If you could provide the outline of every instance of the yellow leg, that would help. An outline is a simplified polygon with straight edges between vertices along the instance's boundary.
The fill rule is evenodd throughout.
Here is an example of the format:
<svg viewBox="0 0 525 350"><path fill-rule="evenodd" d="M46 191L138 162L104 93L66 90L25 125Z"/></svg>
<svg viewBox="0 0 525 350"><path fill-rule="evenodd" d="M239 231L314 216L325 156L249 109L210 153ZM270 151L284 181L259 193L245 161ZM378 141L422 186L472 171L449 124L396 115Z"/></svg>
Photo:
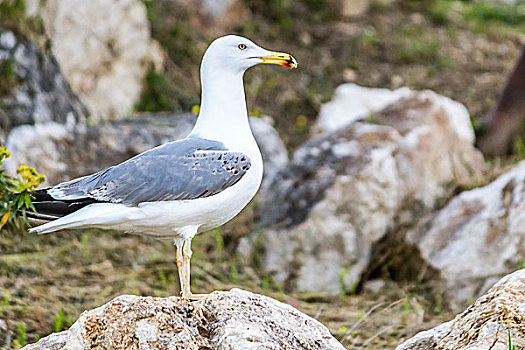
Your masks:
<svg viewBox="0 0 525 350"><path fill-rule="evenodd" d="M183 277L183 281L181 291L182 297L188 299L190 298L192 294L190 288L190 262L192 254L191 245L191 239L186 239L184 242L182 252L183 261L182 265L183 274L182 272Z"/></svg>
<svg viewBox="0 0 525 350"><path fill-rule="evenodd" d="M192 254L191 245L191 237L183 241L178 239L175 243L176 249L176 260L180 284L180 293L182 298L190 300L199 300L208 295L206 294L192 294L190 288L190 263Z"/></svg>
<svg viewBox="0 0 525 350"><path fill-rule="evenodd" d="M181 296L186 299L193 300L199 300L206 296L206 294L192 294L190 288L191 284L190 283L190 263L192 254L191 245L191 238L184 240L184 245L182 250L183 262L183 274L184 282L181 291Z"/></svg>
<svg viewBox="0 0 525 350"><path fill-rule="evenodd" d="M183 275L183 257L182 246L182 242L179 244L175 243L175 250L176 248L175 257L177 267L180 285L180 292L182 295L183 286L184 288L183 284L185 279Z"/></svg>

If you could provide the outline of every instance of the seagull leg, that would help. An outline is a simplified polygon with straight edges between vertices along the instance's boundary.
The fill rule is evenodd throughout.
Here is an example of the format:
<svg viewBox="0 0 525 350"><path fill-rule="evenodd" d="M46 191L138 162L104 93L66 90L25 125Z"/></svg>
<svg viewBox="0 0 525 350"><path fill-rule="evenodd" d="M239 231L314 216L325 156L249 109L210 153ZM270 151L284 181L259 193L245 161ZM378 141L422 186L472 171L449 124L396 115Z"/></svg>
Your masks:
<svg viewBox="0 0 525 350"><path fill-rule="evenodd" d="M205 294L192 294L190 288L190 262L192 254L191 246L191 242L192 238L186 238L184 241L184 245L182 250L183 260L183 273L182 273L184 280L182 284L182 298L193 300L199 300L206 296Z"/></svg>
<svg viewBox="0 0 525 350"><path fill-rule="evenodd" d="M183 241L178 241L178 239L175 243L176 251L175 257L178 273L180 285L180 291L181 295L184 288L184 281L185 279L183 275Z"/></svg>
<svg viewBox="0 0 525 350"><path fill-rule="evenodd" d="M182 254L183 261L182 262L182 275L183 277L181 293L183 298L191 299L192 294L190 288L190 262L192 254L191 245L191 238L186 238L183 245Z"/></svg>

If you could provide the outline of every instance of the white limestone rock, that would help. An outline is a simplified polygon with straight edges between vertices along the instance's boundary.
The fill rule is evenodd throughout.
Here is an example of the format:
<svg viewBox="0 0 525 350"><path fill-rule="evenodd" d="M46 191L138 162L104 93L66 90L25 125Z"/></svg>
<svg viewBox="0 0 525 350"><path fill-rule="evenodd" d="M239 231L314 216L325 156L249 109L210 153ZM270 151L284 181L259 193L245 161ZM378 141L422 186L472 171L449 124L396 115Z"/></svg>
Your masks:
<svg viewBox="0 0 525 350"><path fill-rule="evenodd" d="M468 301L484 292L497 280L517 267L525 257L525 160L487 186L464 192L454 198L429 221L422 224L407 237L407 242L418 247L424 260L433 268L440 272L441 278L445 281L448 303L455 309L464 306Z"/></svg>
<svg viewBox="0 0 525 350"><path fill-rule="evenodd" d="M53 122L48 122L35 125L24 125L14 128L7 139L6 146L8 150L12 153L12 157L5 160L5 167L8 174L15 176L17 167L22 164L26 164L37 169L41 173L48 174L53 174L66 171L68 167L57 148L58 144L70 143L72 141L71 130L65 125Z"/></svg>
<svg viewBox="0 0 525 350"><path fill-rule="evenodd" d="M146 14L145 4L138 0L95 0L87 1L65 0L29 0L27 6L27 16L39 16L43 22L46 34L51 40L51 48L73 90L88 107L95 121L107 118L112 119L124 117L128 114L139 97L142 88L143 78L148 68L152 63L160 67L163 58L160 48L150 37L150 29Z"/></svg>
<svg viewBox="0 0 525 350"><path fill-rule="evenodd" d="M203 12L214 19L218 19L222 18L225 14L235 2L237 0L197 0Z"/></svg>
<svg viewBox="0 0 525 350"><path fill-rule="evenodd" d="M525 269L521 269L501 279L484 295L462 313L456 316L453 320L440 325L430 330L422 332L398 346L395 350L484 350L488 349L497 350L506 350L510 348L508 343L509 333L512 344L517 349L525 348L525 329L524 325L525 319Z"/></svg>
<svg viewBox="0 0 525 350"><path fill-rule="evenodd" d="M185 301L178 297L162 298L144 297L125 295L118 297L98 308L84 312L68 331L51 335L23 348L27 350L52 350L66 349L71 350L94 349L187 349L192 350L203 349L218 350L241 349L319 350L345 349L321 323L288 305L267 297L236 289L226 292L213 292L201 300L194 302Z"/></svg>
<svg viewBox="0 0 525 350"><path fill-rule="evenodd" d="M334 98L330 101L322 105L319 114L315 127L322 132L332 132L341 129L355 121L367 118L370 114L381 110L390 104L398 100L411 94L411 90L407 88L402 88L393 91L388 89L363 87L352 83L347 83L337 87Z"/></svg>
<svg viewBox="0 0 525 350"><path fill-rule="evenodd" d="M263 157L264 169L263 178L261 186L261 191L266 191L276 173L288 162L288 154L283 142L274 127L272 118L268 116L261 117L263 118L250 117L249 121L252 132L257 142Z"/></svg>
<svg viewBox="0 0 525 350"><path fill-rule="evenodd" d="M292 161L275 176L267 191L261 192L262 241L264 253L263 267L273 273L276 280L283 283L288 290L322 291L332 293L353 290L370 262L372 245L400 226L409 224L426 213L431 212L438 203L451 196L457 185L471 185L481 177L484 169L483 156L472 145L472 133L467 131L468 115L450 113L461 109L450 108L450 104L443 104L443 98L431 92L413 93L375 114L373 124L356 122L336 132L324 134L309 141L295 152ZM249 254L248 247L258 240L252 235L241 244L243 254Z"/></svg>
<svg viewBox="0 0 525 350"><path fill-rule="evenodd" d="M435 108L444 110L449 122L454 125L455 133L473 143L475 138L468 111L464 105L447 97L435 93L429 90L421 92L413 91L405 87L393 91L387 89L362 87L356 84L348 83L340 85L336 90L334 99L322 105L316 125L317 129L322 132L332 132L341 129L358 120L365 119L377 112L394 103L398 103L400 100L415 96L423 96L431 101Z"/></svg>

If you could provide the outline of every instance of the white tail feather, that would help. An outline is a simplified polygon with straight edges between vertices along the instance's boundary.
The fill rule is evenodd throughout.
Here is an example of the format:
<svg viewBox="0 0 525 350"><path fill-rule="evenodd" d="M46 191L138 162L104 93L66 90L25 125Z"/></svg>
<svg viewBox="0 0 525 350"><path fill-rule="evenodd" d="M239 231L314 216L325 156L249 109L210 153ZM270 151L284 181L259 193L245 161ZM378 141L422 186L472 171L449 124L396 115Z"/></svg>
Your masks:
<svg viewBox="0 0 525 350"><path fill-rule="evenodd" d="M120 204L106 203L102 203L98 204L92 204L80 209L77 211L63 217L36 227L29 229L30 233L44 234L53 232L64 229L72 228L95 227L99 226L100 227L110 225L125 217L125 206ZM119 209L123 209L120 214ZM106 207L111 205L111 208Z"/></svg>

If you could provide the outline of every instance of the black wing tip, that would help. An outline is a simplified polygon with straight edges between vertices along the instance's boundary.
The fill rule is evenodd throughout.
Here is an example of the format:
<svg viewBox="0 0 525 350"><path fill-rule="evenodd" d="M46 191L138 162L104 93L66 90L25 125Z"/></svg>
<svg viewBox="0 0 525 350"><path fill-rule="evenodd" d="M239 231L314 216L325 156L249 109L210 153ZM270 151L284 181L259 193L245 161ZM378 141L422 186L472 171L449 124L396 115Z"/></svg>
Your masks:
<svg viewBox="0 0 525 350"><path fill-rule="evenodd" d="M95 200L90 198L78 200L73 200L69 201L63 200L54 200L47 194L51 199L47 201L33 201L36 212L30 211L26 211L26 216L30 218L40 219L47 220L54 220L63 217L72 213L86 206L96 202Z"/></svg>
<svg viewBox="0 0 525 350"><path fill-rule="evenodd" d="M56 200L48 193L48 190L51 188L44 188L46 189L35 190L37 191L33 192L34 202L47 202Z"/></svg>

